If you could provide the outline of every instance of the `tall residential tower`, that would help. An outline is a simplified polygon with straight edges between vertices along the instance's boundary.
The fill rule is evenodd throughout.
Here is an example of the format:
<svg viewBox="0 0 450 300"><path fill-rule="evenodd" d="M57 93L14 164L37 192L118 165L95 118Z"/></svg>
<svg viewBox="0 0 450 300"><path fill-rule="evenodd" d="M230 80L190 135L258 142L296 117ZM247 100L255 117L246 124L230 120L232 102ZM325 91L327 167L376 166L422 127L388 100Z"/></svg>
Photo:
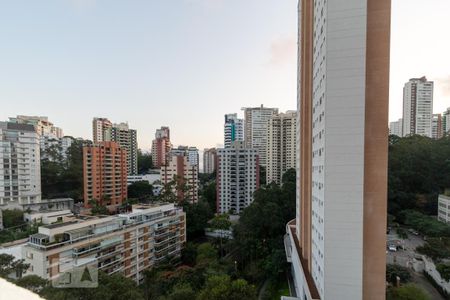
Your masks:
<svg viewBox="0 0 450 300"><path fill-rule="evenodd" d="M405 84L403 94L403 135L406 136L415 134L430 137L432 137L432 125L433 103L433 93L434 83L426 79L426 77L422 77L420 78L412 78Z"/></svg>
<svg viewBox="0 0 450 300"><path fill-rule="evenodd" d="M299 38L298 99L299 121L298 131L297 198L296 218L287 224L286 252L288 261L292 262L296 296L300 299L340 300L344 299L385 300L387 185L388 123L390 37L390 0L301 0L299 4Z"/></svg>
<svg viewBox="0 0 450 300"><path fill-rule="evenodd" d="M241 108L244 112L245 119L244 134L246 147L253 148L257 150L259 155L260 161L260 165L266 167L266 151L267 143L268 123L270 119L273 115L278 113L278 108L268 108L261 105L260 107L248 108Z"/></svg>
<svg viewBox="0 0 450 300"><path fill-rule="evenodd" d="M235 141L244 141L244 120L238 118L236 113L234 114L226 114L225 116L224 131L224 147L227 148L231 147L232 143Z"/></svg>

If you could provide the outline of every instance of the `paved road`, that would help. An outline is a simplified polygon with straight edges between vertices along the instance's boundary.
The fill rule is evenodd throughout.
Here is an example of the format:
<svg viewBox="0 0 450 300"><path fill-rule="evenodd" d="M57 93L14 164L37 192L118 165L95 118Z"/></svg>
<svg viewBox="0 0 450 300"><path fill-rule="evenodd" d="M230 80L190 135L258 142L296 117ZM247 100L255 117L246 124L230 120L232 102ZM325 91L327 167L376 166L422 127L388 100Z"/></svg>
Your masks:
<svg viewBox="0 0 450 300"><path fill-rule="evenodd" d="M404 246L405 250L400 250L396 252L387 252L387 262L391 264L397 264L406 267L411 268L413 258L419 255L414 251L417 247L422 245L426 242L419 236L413 235L408 232L408 239L400 240L396 234L395 229L391 231L392 233L387 236L388 244L390 240L391 242L398 241ZM421 273L417 273L413 271L412 274L413 278L413 282L417 284L425 290L426 290L433 300L445 300L428 280ZM407 231L407 228L404 229Z"/></svg>
<svg viewBox="0 0 450 300"><path fill-rule="evenodd" d="M434 287L422 274L417 274L419 273L412 272L413 276L413 282L415 283L424 289L430 295L431 299L436 300L446 300L441 295Z"/></svg>

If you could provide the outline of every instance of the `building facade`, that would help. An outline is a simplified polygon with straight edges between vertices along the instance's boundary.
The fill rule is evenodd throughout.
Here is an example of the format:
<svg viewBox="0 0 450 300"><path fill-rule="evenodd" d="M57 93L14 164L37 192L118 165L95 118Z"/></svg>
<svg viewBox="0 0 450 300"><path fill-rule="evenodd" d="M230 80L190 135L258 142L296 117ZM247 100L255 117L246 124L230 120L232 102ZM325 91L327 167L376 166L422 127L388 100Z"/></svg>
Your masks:
<svg viewBox="0 0 450 300"><path fill-rule="evenodd" d="M443 137L443 130L442 115L440 114L433 114L432 117L432 138L435 139L439 139Z"/></svg>
<svg viewBox="0 0 450 300"><path fill-rule="evenodd" d="M244 125L244 132L245 143L247 147L256 149L259 155L260 165L266 167L266 151L267 143L268 123L270 119L274 114L278 114L278 108L267 108L262 105L260 107L248 108L243 108L245 118Z"/></svg>
<svg viewBox="0 0 450 300"><path fill-rule="evenodd" d="M41 184L40 161L40 146L39 137L33 125L7 122L0 122L0 208L21 208L23 204L37 203L41 201Z"/></svg>
<svg viewBox="0 0 450 300"><path fill-rule="evenodd" d="M281 185L283 175L287 170L296 168L296 153L297 145L296 141L297 111L287 111L289 112L273 115L269 121L268 126L267 140L266 155L267 159L266 174L266 180L267 184L274 182Z"/></svg>
<svg viewBox="0 0 450 300"><path fill-rule="evenodd" d="M438 200L438 220L445 223L449 223L450 221L450 197L445 195L439 195Z"/></svg>
<svg viewBox="0 0 450 300"><path fill-rule="evenodd" d="M217 213L223 213L240 214L243 210L253 202L254 198L253 194L258 189L260 184L259 171L259 155L256 149L246 147L245 143L241 141L235 141L230 148L217 149L217 173L216 178L217 200Z"/></svg>
<svg viewBox="0 0 450 300"><path fill-rule="evenodd" d="M406 136L415 134L430 137L432 137L432 125L433 103L433 96L434 82L426 80L425 76L420 78L412 78L405 84L403 92L403 135Z"/></svg>
<svg viewBox="0 0 450 300"><path fill-rule="evenodd" d="M28 242L22 249L22 254L26 264L31 264L26 274L35 275L48 280L54 280L63 274L76 268L91 266L110 275L118 273L134 280L138 283L142 283L144 276L143 272L168 259L174 260L179 258L186 241L186 221L184 212L172 204L142 205L133 206L132 212L108 217L65 217L62 223L43 226L39 227L38 233L30 236Z"/></svg>
<svg viewBox="0 0 450 300"><path fill-rule="evenodd" d="M90 207L89 201L93 200L104 206L115 206L120 205L123 201L127 199L127 155L126 150L121 148L116 142L101 142L96 144L83 147L83 170L84 192L84 203L85 207Z"/></svg>
<svg viewBox="0 0 450 300"><path fill-rule="evenodd" d="M244 141L244 121L243 119L239 119L236 113L234 114L226 114L225 116L224 131L224 147L227 148L231 147L232 143L235 141Z"/></svg>
<svg viewBox="0 0 450 300"><path fill-rule="evenodd" d="M167 127L162 127L156 130L155 138L152 142L152 152L151 150L152 156L153 166L158 169L165 165L167 162L169 154L172 148L172 145L170 141L170 129Z"/></svg>
<svg viewBox="0 0 450 300"><path fill-rule="evenodd" d="M130 129L128 123L122 123L114 124L106 118L93 118L93 139L94 143L105 142L112 141L118 143L121 148L127 150L127 169L128 175L137 175L138 171L137 158L138 149L137 138L137 133L135 129Z"/></svg>
<svg viewBox="0 0 450 300"><path fill-rule="evenodd" d="M128 175L138 175L138 167L137 156L138 150L137 137L137 133L135 129L130 129L127 123L121 123L119 124L113 124L111 131L111 140L119 144L121 148L127 150L127 167Z"/></svg>
<svg viewBox="0 0 450 300"><path fill-rule="evenodd" d="M207 174L211 174L215 172L216 170L216 166L217 152L216 148L205 148L203 154L203 173Z"/></svg>
<svg viewBox="0 0 450 300"><path fill-rule="evenodd" d="M390 0L345 1L341 0L304 0L299 2L299 31L298 102L299 122L298 131L297 197L296 218L287 224L287 235L285 241L287 260L291 262L296 299L307 300L363 299L368 300L385 299L387 191L388 121L390 34Z"/></svg>
<svg viewBox="0 0 450 300"><path fill-rule="evenodd" d="M93 140L94 144L101 142L111 141L112 123L111 121L106 118L99 118L97 117L93 119L92 127L93 129Z"/></svg>
<svg viewBox="0 0 450 300"><path fill-rule="evenodd" d="M403 137L403 119L400 118L398 121L390 122L389 125L389 134L391 135L395 135L399 137Z"/></svg>
<svg viewBox="0 0 450 300"><path fill-rule="evenodd" d="M45 136L58 139L63 137L63 132L61 128L54 126L54 124L48 120L48 117L42 116L29 116L19 115L14 118L9 118L9 122L20 124L26 124L34 126L37 133L40 137Z"/></svg>
<svg viewBox="0 0 450 300"><path fill-rule="evenodd" d="M198 202L198 191L199 187L198 170L198 165L191 164L188 159L188 156L184 155L173 155L170 159L167 164L161 167L161 183L166 187L171 186L172 191L176 196L179 202L185 201L186 200L192 203ZM171 181L176 184L171 185Z"/></svg>

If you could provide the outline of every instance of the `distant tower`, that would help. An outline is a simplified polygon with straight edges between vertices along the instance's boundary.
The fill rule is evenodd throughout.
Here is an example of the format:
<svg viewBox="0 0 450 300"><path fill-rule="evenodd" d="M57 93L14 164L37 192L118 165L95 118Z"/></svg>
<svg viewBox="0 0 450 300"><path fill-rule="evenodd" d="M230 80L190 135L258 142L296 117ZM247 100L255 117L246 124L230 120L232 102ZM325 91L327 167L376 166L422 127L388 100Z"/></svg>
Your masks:
<svg viewBox="0 0 450 300"><path fill-rule="evenodd" d="M238 118L236 113L234 114L226 114L225 116L224 131L224 147L227 148L231 147L232 143L235 141L243 141L244 139L244 120Z"/></svg>
<svg viewBox="0 0 450 300"><path fill-rule="evenodd" d="M430 137L432 137L432 125L433 103L433 96L434 82L426 80L425 76L420 78L412 78L405 85L403 91L403 135L406 136L415 134Z"/></svg>

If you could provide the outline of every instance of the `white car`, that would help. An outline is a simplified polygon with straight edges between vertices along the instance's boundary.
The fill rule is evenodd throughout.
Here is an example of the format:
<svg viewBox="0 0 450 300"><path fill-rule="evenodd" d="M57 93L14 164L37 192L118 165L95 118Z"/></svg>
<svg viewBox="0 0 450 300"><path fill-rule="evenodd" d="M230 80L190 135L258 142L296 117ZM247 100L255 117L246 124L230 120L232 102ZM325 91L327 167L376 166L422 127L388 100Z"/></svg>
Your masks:
<svg viewBox="0 0 450 300"><path fill-rule="evenodd" d="M397 252L397 247L394 245L389 245L388 248L389 251L393 252Z"/></svg>

